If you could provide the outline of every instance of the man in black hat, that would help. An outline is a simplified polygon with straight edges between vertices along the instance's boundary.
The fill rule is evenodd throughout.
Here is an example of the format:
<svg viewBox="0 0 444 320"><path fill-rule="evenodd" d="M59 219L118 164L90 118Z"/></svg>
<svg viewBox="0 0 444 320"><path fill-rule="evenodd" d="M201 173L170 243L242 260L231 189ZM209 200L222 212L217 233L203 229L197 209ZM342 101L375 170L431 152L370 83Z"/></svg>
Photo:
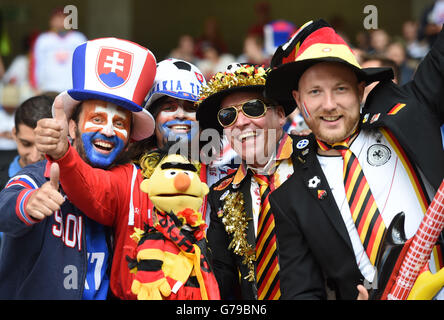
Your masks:
<svg viewBox="0 0 444 320"><path fill-rule="evenodd" d="M212 187L208 197L211 208L211 221L208 231L208 241L212 251L214 271L219 285L222 299L233 298L267 300L284 298L290 290L287 279L291 278L291 270L281 263L280 247L281 241L274 227L275 223L273 213L274 207L269 205L269 200L293 172L293 163L298 160L293 157L293 139L282 130L287 117L294 109L294 105L282 106L271 100L264 97L263 93L267 72L262 66L234 64L228 67L225 73L217 73L202 90L201 99L196 115L202 129L213 128L226 135L231 146L241 158L242 162L236 172L227 176ZM318 272L311 276L313 270L305 269L305 278L310 279L316 278L321 285L317 288L301 288L301 296L323 298L321 278ZM314 270L318 267L313 265Z"/></svg>
<svg viewBox="0 0 444 320"><path fill-rule="evenodd" d="M301 298L300 286L319 287L318 279L311 274L311 279L305 277L306 271L314 264L321 269L327 283L334 291L337 299L355 299L358 295L358 287L366 294L360 285L371 284L373 297L380 298L386 283L379 281L394 267L381 263L380 257L393 230L400 230L408 239L414 235L432 198L444 176L444 156L439 128L444 119L441 90L444 84L444 72L439 66L444 62L444 33L420 66L413 81L401 87L391 82L392 70L384 68L361 68L347 45L325 21L319 20L307 24L287 43L277 50L271 64L275 67L267 79L265 95L284 105L296 103L313 134L299 138L296 142L294 173L269 201L274 208L278 236L286 240L280 247L281 256L293 271L289 298ZM365 86L373 81L380 81L368 96L361 112L360 105ZM432 271L442 268L433 256L429 265ZM291 193L299 201L287 201ZM394 225L405 218L405 226Z"/></svg>

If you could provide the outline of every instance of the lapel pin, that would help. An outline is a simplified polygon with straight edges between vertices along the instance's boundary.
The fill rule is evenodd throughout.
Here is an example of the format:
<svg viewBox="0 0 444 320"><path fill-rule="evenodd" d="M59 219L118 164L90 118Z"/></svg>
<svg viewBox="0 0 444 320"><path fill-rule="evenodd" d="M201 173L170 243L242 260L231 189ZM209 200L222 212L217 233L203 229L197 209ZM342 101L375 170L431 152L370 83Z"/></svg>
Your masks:
<svg viewBox="0 0 444 320"><path fill-rule="evenodd" d="M303 149L309 144L309 140L307 139L303 139L299 141L298 142L296 145L297 149Z"/></svg>
<svg viewBox="0 0 444 320"><path fill-rule="evenodd" d="M327 195L327 194L326 190L317 190L318 195L318 199L321 200L323 200Z"/></svg>
<svg viewBox="0 0 444 320"><path fill-rule="evenodd" d="M362 123L366 123L367 122L369 117L369 113L366 113L363 118Z"/></svg>
<svg viewBox="0 0 444 320"><path fill-rule="evenodd" d="M221 195L220 200L224 201L223 200L228 196L229 193L229 190L227 190Z"/></svg>
<svg viewBox="0 0 444 320"><path fill-rule="evenodd" d="M380 117L380 113L376 113L378 114L374 114L370 120L370 124L374 123L374 122L378 121L379 117Z"/></svg>
<svg viewBox="0 0 444 320"><path fill-rule="evenodd" d="M310 179L309 179L308 183L308 187L312 189L316 188L318 186L321 181L319 177L317 176L315 176Z"/></svg>

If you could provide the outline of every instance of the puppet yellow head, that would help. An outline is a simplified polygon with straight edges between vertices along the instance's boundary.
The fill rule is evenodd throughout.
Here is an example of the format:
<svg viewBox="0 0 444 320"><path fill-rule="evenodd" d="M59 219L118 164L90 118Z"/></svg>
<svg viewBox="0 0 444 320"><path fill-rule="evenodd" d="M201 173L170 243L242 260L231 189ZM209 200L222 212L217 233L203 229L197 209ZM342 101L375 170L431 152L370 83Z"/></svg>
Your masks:
<svg viewBox="0 0 444 320"><path fill-rule="evenodd" d="M204 197L209 191L208 186L200 180L199 173L195 165L183 156L175 154L171 154L163 158L155 168L149 179L145 179L141 184L141 190L147 194L157 209L168 213L172 212L177 215L180 212L186 209L190 209L194 212L198 211L202 204Z"/></svg>

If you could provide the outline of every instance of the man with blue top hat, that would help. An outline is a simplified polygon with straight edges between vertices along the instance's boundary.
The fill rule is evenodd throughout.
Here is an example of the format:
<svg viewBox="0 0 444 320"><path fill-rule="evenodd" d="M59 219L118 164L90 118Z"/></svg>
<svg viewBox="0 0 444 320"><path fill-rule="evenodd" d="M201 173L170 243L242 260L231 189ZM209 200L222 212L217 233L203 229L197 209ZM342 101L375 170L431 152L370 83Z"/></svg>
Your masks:
<svg viewBox="0 0 444 320"><path fill-rule="evenodd" d="M46 160L25 168L10 180L0 195L0 228L5 234L0 261L0 299L107 299L110 283L109 269L111 260L110 233L108 228L86 216L74 197L65 190L65 185L59 186L60 169L58 165ZM141 105L154 80L156 68L155 58L149 50L135 43L115 38L102 38L86 42L76 48L73 58L73 88L58 95L53 106L53 118L39 120L36 130L36 144L40 151L52 155L56 150L44 147L52 140L51 133L64 136L65 147L76 156L78 162L104 172L121 167L128 168L130 176L138 171L125 161L123 154L131 140L137 141L150 136L154 130L154 121L150 113L143 109ZM87 189L87 193L97 201L96 194L101 190ZM111 284L112 294L118 297L120 292ZM120 265L115 262L112 271ZM69 131L71 140L66 139ZM111 221L107 226L114 226Z"/></svg>
<svg viewBox="0 0 444 320"><path fill-rule="evenodd" d="M131 164L127 164L116 166L106 171L94 168L83 162L74 148L69 145L66 136L66 130L72 126L60 111L66 103L61 100L54 103L55 119L46 119L48 123L41 121L38 129L37 140L41 148L53 162L60 166L60 178L61 184L69 198L75 204L89 217L107 226L112 226L114 230L114 254L110 280L112 293L119 299L143 299L150 297L170 299L174 297L180 288L187 287L194 283L182 282L169 277L167 281L152 283L144 276L155 269L162 262L160 258L152 264L145 262L149 257L142 259L137 248L137 232L160 224L159 212L147 194L142 191L142 181L150 176L151 169L155 168L159 162L148 146L143 150L144 156L140 162L141 169ZM187 70L187 77L171 73L161 75L169 77L170 81L161 78L156 75L154 88L165 88L169 96L174 95L187 99L165 100L164 104L167 121L159 122L170 124L157 129L156 137L163 147L168 146L162 138L166 135L162 130L176 134L183 140L188 140L194 118L192 101L197 98L198 87L194 87L194 95L192 86L201 74L191 68ZM156 285L161 285L161 294L148 296L145 292L159 289ZM154 126L146 126L145 138L154 131ZM180 64L171 66L178 70L185 65ZM202 272L210 273L212 268L202 268ZM159 63L158 70L162 70L163 63ZM137 266L138 273L133 273ZM201 257L199 261L207 261ZM177 241L183 238L175 237ZM204 81L202 76L199 83Z"/></svg>

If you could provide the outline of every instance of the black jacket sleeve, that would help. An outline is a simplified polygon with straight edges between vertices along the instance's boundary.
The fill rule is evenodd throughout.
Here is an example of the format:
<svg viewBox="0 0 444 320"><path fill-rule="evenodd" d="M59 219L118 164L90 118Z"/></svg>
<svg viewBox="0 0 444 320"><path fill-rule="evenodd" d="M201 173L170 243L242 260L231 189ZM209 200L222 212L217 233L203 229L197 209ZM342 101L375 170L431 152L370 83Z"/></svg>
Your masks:
<svg viewBox="0 0 444 320"><path fill-rule="evenodd" d="M439 33L438 37L430 51L418 67L412 82L407 83L403 88L404 90L411 91L418 100L422 102L420 105L427 107L434 113L438 115L441 124L444 123L444 41L444 29Z"/></svg>
<svg viewBox="0 0 444 320"><path fill-rule="evenodd" d="M208 201L211 208L210 223L207 234L208 244L212 254L212 260L214 272L219 286L221 298L223 300L239 298L236 293L238 293L240 289L239 276L235 259L233 257L232 253L228 248L230 241L221 217L218 217L218 211L221 210L218 192L211 190L208 197Z"/></svg>

